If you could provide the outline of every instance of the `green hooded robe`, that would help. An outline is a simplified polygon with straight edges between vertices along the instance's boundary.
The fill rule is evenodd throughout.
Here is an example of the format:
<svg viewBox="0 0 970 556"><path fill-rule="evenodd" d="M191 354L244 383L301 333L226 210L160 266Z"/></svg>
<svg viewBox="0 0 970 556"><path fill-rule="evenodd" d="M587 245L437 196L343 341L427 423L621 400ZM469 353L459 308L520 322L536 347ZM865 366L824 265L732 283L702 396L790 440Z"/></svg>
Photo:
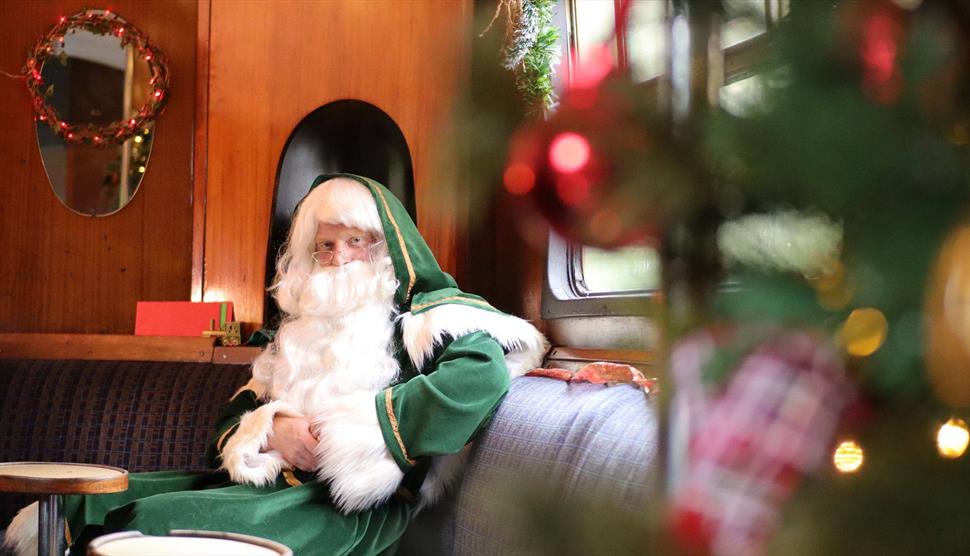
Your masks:
<svg viewBox="0 0 970 556"><path fill-rule="evenodd" d="M291 547L296 555L381 554L391 552L418 509L440 495L444 484L455 477L445 455L461 452L488 419L507 390L510 379L538 366L547 345L542 335L526 321L497 311L480 297L459 291L453 277L442 271L401 202L382 185L370 179L348 174L318 176L311 189L335 177L349 177L366 186L375 199L398 284L394 300L399 310L395 338L396 357L401 369L399 381L374 396L373 407L383 444L396 468L362 478L338 472L322 479L309 472L283 470L260 485L231 481L222 455L239 430L245 415L274 402L250 383L230 400L206 453L209 465L223 469L209 473L170 471L130 474L128 490L123 493L64 497L68 533L74 533L74 549L81 549L98 534L122 530L135 530L159 536L173 529L232 531L272 539Z"/></svg>

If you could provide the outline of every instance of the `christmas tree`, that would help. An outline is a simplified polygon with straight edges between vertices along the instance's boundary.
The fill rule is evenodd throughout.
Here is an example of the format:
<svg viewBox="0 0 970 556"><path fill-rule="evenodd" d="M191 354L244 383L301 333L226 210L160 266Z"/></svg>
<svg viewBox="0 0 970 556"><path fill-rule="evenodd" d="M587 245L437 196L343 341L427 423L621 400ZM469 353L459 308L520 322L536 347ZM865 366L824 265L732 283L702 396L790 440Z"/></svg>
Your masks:
<svg viewBox="0 0 970 556"><path fill-rule="evenodd" d="M716 33L725 7L719 1L671 1L667 29L687 21L690 37L680 58L673 40L666 75L647 87L593 60L562 95L553 113L545 75L535 82L517 61L515 80L529 110L493 90L472 104L473 121L490 129L488 144L475 146L477 194L501 184L570 240L606 247L649 241L664 253L666 294L672 353L666 378L673 394L672 423L690 413L690 428L669 443L671 495L662 509L645 510L644 527L644 551L732 554L964 553L962 500L970 493L970 460L965 456L970 385L970 173L970 4L959 0L796 2L770 33L770 55L763 58L764 86L741 115L710 103L707 40ZM526 59L541 28L523 14L549 3L525 1L506 46L493 48L514 60ZM526 118L538 106L547 109L547 118Z"/></svg>

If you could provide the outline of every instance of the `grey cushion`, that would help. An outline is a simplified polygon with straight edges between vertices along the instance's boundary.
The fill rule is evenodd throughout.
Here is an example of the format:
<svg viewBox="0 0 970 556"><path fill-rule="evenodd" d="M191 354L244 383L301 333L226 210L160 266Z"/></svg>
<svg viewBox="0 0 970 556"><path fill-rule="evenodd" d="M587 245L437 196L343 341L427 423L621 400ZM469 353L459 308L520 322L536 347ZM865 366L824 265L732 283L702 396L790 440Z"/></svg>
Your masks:
<svg viewBox="0 0 970 556"><path fill-rule="evenodd" d="M460 488L449 502L453 523L446 522L444 553L462 555L520 554L545 552L534 540L537 532L529 521L537 517L554 519L542 505L542 496L560 508L569 508L578 513L604 507L619 513L642 513L654 483L657 454L658 423L654 406L641 389L628 385L609 386L566 382L545 378L524 377L514 381L507 396L497 411L491 423L478 440Z"/></svg>

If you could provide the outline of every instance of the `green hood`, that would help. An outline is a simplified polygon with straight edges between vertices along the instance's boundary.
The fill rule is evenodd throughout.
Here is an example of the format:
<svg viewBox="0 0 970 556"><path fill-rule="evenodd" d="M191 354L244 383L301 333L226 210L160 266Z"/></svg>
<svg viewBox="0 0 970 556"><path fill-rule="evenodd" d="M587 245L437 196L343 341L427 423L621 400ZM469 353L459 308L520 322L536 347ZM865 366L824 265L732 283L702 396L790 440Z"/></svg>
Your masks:
<svg viewBox="0 0 970 556"><path fill-rule="evenodd" d="M380 215L385 237L399 285L394 299L402 311L416 314L444 304L460 304L498 312L482 298L459 290L453 277L441 269L429 247L418 231L414 222L401 202L383 185L372 179L352 174L339 173L318 176L310 186L310 190L329 180L338 177L352 178L368 188L374 198Z"/></svg>

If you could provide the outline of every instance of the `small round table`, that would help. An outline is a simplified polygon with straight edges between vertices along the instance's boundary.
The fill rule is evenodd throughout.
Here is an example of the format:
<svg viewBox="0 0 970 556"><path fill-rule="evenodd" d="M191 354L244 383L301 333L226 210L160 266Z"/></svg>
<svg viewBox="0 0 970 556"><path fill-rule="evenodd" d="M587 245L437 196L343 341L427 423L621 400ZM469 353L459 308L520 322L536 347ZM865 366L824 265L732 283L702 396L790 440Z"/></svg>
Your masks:
<svg viewBox="0 0 970 556"><path fill-rule="evenodd" d="M69 494L98 494L125 491L128 487L128 473L124 469L102 465L50 462L12 462L0 464L0 491L36 494L40 495L38 518L38 555L43 556L61 555L64 551L61 542L62 536L59 532L63 524L58 495Z"/></svg>
<svg viewBox="0 0 970 556"><path fill-rule="evenodd" d="M270 540L243 534L227 532L180 530L173 530L166 536L158 536L144 535L137 531L128 531L99 536L88 545L88 556L167 556L177 554L181 556L203 555L210 556L293 556L292 551L284 545Z"/></svg>

